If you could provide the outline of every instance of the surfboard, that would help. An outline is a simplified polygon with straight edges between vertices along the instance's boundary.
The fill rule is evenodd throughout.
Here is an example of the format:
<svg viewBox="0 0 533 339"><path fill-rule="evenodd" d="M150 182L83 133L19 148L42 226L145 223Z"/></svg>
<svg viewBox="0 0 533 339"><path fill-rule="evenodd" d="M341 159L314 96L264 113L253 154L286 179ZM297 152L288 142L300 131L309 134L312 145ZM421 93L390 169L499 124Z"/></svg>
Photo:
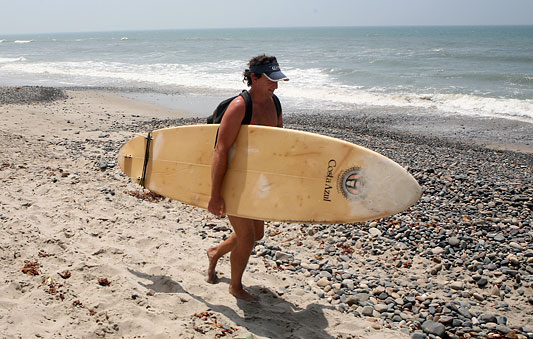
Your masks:
<svg viewBox="0 0 533 339"><path fill-rule="evenodd" d="M336 138L290 129L250 125L241 127L238 136L229 153L227 170L222 187L227 214L261 220L312 223L343 223L367 221L392 215L411 207L421 197L421 188L407 170L392 160L369 149ZM118 154L118 163L124 173L152 192L198 207L207 208L211 189L211 165L218 125L194 125L155 130L146 135L136 136L123 145Z"/></svg>

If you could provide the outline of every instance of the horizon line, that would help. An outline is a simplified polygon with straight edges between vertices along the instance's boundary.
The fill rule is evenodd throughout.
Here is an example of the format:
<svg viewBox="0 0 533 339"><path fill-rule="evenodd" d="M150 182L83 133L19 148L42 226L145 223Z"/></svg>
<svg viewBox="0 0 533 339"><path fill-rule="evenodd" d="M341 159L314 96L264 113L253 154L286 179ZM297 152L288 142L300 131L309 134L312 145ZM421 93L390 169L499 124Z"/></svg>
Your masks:
<svg viewBox="0 0 533 339"><path fill-rule="evenodd" d="M182 31L205 30L231 30L254 29L299 29L322 28L402 28L425 27L531 27L533 24L461 24L439 25L408 25L399 24L397 25L343 25L333 26L329 25L317 26L262 26L248 27L244 26L240 27L211 27L167 28L155 28L133 29L120 29L108 30L104 29L100 30L72 31L27 32L17 33L0 34L0 36L26 35L49 34L72 34L77 33L81 34L86 33L102 33L125 32L139 32L162 31Z"/></svg>

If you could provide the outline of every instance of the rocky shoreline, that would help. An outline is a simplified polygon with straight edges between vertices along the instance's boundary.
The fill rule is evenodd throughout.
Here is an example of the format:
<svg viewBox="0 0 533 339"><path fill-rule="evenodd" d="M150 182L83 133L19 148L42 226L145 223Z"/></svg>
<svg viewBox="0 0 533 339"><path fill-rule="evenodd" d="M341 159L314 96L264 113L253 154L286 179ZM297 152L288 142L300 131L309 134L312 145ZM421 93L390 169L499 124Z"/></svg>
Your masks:
<svg viewBox="0 0 533 339"><path fill-rule="evenodd" d="M285 127L333 136L370 148L387 156L409 169L422 186L424 193L420 201L408 211L385 219L356 225L298 225L296 232L292 224L274 223L270 233L291 234L294 239L279 245L275 236L259 243L254 254L272 263L277 269L310 278L299 286L290 286L288 290L312 290L319 297L336 306L339 311L352 313L357 317L374 317L382 325L393 329L408 328L415 338L437 337L462 338L533 338L533 232L532 227L533 193L532 172L533 154L496 151L454 140L401 133L380 128L375 121L346 117L327 118L316 116L299 115L286 117ZM201 118L165 121L150 121L138 126L138 131L188 124L202 123ZM311 256L298 255L299 247L306 247ZM417 274L411 273L411 268L416 268Z"/></svg>
<svg viewBox="0 0 533 339"><path fill-rule="evenodd" d="M57 100L65 99L68 97L65 91L60 88L48 87L32 86L10 87L0 86L0 105L15 104L23 104L43 102L51 102Z"/></svg>
<svg viewBox="0 0 533 339"><path fill-rule="evenodd" d="M388 128L391 122L379 118L339 116L314 116L294 114L285 117L285 127L323 134L353 142L381 153L408 168L423 188L424 193L420 201L410 209L391 217L359 224L325 225L268 223L265 238L256 245L246 275L264 274L281 276L285 282L275 291L279 298L310 296L321 304L334 307L340 313L369 321L375 329L392 329L416 338L533 338L533 185L532 178L533 154L494 150L459 140L417 135ZM130 184L116 166L116 154L121 145L135 133L172 126L203 123L205 119L163 118L134 115L129 117L108 114L108 119L92 131L93 137L50 139L41 138L39 144L66 150L60 156L74 162L80 161L91 166L91 170L105 178L99 193L111 204L125 198L117 186ZM187 228L179 227L178 232L187 232L198 239L218 241L230 235L231 230L227 222L210 218L208 214L177 203L165 201L148 202L160 209L171 203L182 215L178 223L182 224L184 219L192 221ZM2 171L7 178L21 169L22 164L9 159L2 162ZM81 176L69 174L69 186L76 185ZM18 97L20 103L33 102L34 95ZM8 225L11 216L2 212L2 225ZM43 96L62 98L63 94L54 92ZM58 186L63 179L53 176L51 180ZM0 99L1 104L14 99Z"/></svg>
<svg viewBox="0 0 533 339"><path fill-rule="evenodd" d="M337 241L331 242L331 231L323 230L314 234L315 240L324 241L323 256L341 258L347 241L354 251L364 258L365 264L354 272L341 268L343 260L337 260L336 273L330 278L323 258L314 262L319 265L319 271L308 270L318 283L326 286L323 290L326 298L331 291L327 286L336 285L342 310L356 307L353 313L378 317L391 327L408 326L415 334L413 338L425 338L422 332L443 337L520 337L531 337L533 270L532 214L533 204L532 168L533 160L531 154L500 152L455 141L392 132L355 119L347 119L333 124L318 122L313 129L307 122L305 129L338 137L369 147L408 167L423 188L424 193L420 201L407 212L357 227L338 226L334 233ZM507 320L513 314L523 314L522 323L509 324ZM417 265L423 269L417 274L412 274L409 269ZM346 287L353 285L352 294L346 295ZM295 120L294 125L301 128L303 124ZM516 302L514 307L509 304L509 299ZM323 277L332 279L327 285ZM376 270L384 272L376 275Z"/></svg>

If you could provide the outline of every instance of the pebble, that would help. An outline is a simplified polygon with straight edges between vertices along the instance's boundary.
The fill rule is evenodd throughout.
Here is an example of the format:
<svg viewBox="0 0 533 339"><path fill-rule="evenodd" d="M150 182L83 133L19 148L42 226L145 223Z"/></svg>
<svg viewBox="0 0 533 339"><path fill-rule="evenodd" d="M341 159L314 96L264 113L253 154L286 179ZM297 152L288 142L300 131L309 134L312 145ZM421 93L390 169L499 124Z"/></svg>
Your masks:
<svg viewBox="0 0 533 339"><path fill-rule="evenodd" d="M319 273L319 277L327 278L329 278L327 279L332 278L332 274L327 271L322 271Z"/></svg>
<svg viewBox="0 0 533 339"><path fill-rule="evenodd" d="M349 290L353 290L355 286L355 284L354 280L350 279L345 279L342 281L342 285L349 289Z"/></svg>
<svg viewBox="0 0 533 339"><path fill-rule="evenodd" d="M318 270L320 267L320 265L311 263L302 263L301 266L306 269L311 270Z"/></svg>
<svg viewBox="0 0 533 339"><path fill-rule="evenodd" d="M486 278L481 278L477 281L477 285L482 288L486 286L488 282Z"/></svg>
<svg viewBox="0 0 533 339"><path fill-rule="evenodd" d="M432 250L433 255L437 256L442 254L443 252L444 254L444 249L440 247L437 247Z"/></svg>
<svg viewBox="0 0 533 339"><path fill-rule="evenodd" d="M452 237L448 239L448 241L449 245L454 246L454 247L459 245L460 243L460 239L457 237Z"/></svg>
<svg viewBox="0 0 533 339"><path fill-rule="evenodd" d="M374 307L375 310L380 313L386 312L388 310L388 306L385 304L379 303L381 304L376 304Z"/></svg>
<svg viewBox="0 0 533 339"><path fill-rule="evenodd" d="M442 336L445 332L445 327L443 324L429 320L425 320L421 327L426 333L431 334L438 336Z"/></svg>
<svg viewBox="0 0 533 339"><path fill-rule="evenodd" d="M501 233L497 234L494 238L494 240L498 241L500 242L505 240L505 236L502 234Z"/></svg>
<svg viewBox="0 0 533 339"><path fill-rule="evenodd" d="M382 235L382 232L378 229L374 227L373 227L369 229L369 232L372 237L377 237Z"/></svg>
<svg viewBox="0 0 533 339"><path fill-rule="evenodd" d="M363 308L361 313L366 316L373 316L373 314L374 308L371 306L367 306L363 307Z"/></svg>
<svg viewBox="0 0 533 339"><path fill-rule="evenodd" d="M464 285L463 283L459 281L455 281L450 284L450 287L455 290L462 290L464 289Z"/></svg>
<svg viewBox="0 0 533 339"><path fill-rule="evenodd" d="M437 273L443 269L443 265L442 264L438 264L438 265L432 267L430 271L430 272L432 275L436 275Z"/></svg>
<svg viewBox="0 0 533 339"><path fill-rule="evenodd" d="M426 339L428 338L426 334L422 332L418 331L416 331L411 335L411 339Z"/></svg>
<svg viewBox="0 0 533 339"><path fill-rule="evenodd" d="M293 257L292 254L280 251L276 251L275 253L275 257L277 261L278 260L285 262L292 260Z"/></svg>
<svg viewBox="0 0 533 339"><path fill-rule="evenodd" d="M321 279L317 281L317 285L320 287L324 287L330 284L330 283L328 279L329 278L324 277L322 278Z"/></svg>

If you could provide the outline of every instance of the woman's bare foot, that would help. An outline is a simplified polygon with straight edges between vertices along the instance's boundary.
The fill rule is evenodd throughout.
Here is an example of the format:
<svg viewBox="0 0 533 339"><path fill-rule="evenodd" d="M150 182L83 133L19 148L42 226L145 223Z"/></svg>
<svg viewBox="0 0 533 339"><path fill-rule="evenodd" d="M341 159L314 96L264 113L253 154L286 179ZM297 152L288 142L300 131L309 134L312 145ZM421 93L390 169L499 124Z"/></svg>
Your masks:
<svg viewBox="0 0 533 339"><path fill-rule="evenodd" d="M214 256L216 252L216 247L211 247L206 250L207 256L208 256L209 264L207 273L207 277L206 281L209 283L213 284L217 283L217 278L216 271L215 269L217 264L217 260L214 257Z"/></svg>
<svg viewBox="0 0 533 339"><path fill-rule="evenodd" d="M249 302L254 302L258 301L258 298L255 296L249 293L243 289L242 288L238 289L233 289L230 285L229 289L229 293L235 297Z"/></svg>

